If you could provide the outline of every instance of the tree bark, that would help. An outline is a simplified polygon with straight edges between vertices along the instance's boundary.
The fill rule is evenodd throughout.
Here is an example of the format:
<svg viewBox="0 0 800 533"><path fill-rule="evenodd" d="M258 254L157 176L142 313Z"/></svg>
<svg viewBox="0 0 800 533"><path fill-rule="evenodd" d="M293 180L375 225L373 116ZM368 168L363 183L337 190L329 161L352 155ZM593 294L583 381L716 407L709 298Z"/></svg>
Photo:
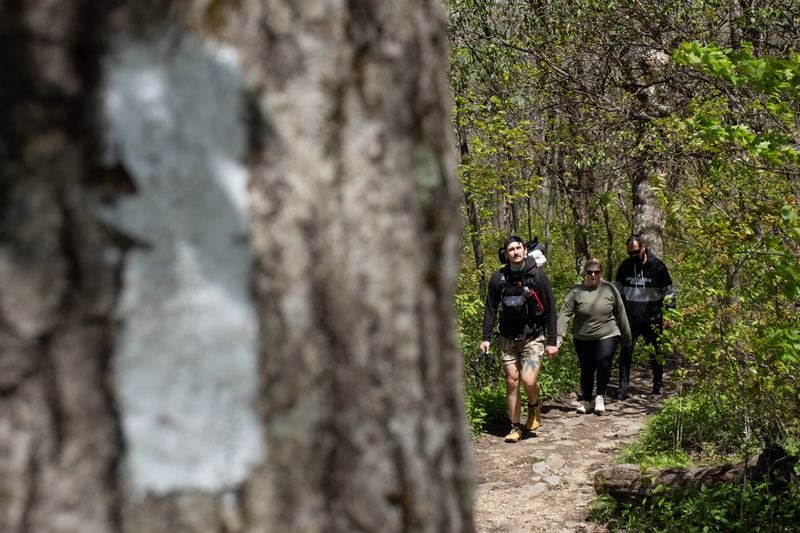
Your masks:
<svg viewBox="0 0 800 533"><path fill-rule="evenodd" d="M407 3L355 0L340 5L288 1L267 3L279 16L259 16L248 45L249 70L261 123L255 135L265 149L255 164L251 192L257 269L256 284L265 338L262 370L267 451L267 530L318 531L471 531L469 437L464 421L452 302L457 262L460 194L454 171L454 146L449 119L445 19L438 3L422 1ZM292 58L282 64L263 60L271 57Z"/></svg>
<svg viewBox="0 0 800 533"><path fill-rule="evenodd" d="M660 258L663 254L663 239L664 217L663 211L653 192L651 180L660 170L656 169L652 163L643 161L640 172L633 181L633 199L632 204L634 212L634 232L640 235L646 243L648 249Z"/></svg>
<svg viewBox="0 0 800 533"><path fill-rule="evenodd" d="M569 200L573 215L575 263L576 273L580 276L586 261L591 258L588 239L590 219L589 212L589 195L593 186L593 178L591 168L587 167L576 168L577 178L577 182L570 192L569 196Z"/></svg>
<svg viewBox="0 0 800 533"><path fill-rule="evenodd" d="M115 264L102 255L110 239L86 209L119 186L114 173L100 172L95 127L100 114L95 103L99 91L98 63L109 13L106 5L77 2L5 2L0 5L0 39L4 43L0 63L3 79L0 101L4 114L0 133L0 288L0 507L0 531L116 531L119 523L119 492L115 474L122 448L113 395L109 387L110 352L114 337L114 324L110 314L118 292Z"/></svg>
<svg viewBox="0 0 800 533"><path fill-rule="evenodd" d="M37 1L0 3L0 68L5 74L0 103L7 112L0 135L0 531L94 532L431 531L472 531L470 441L464 417L452 300L457 271L459 190L454 171L454 145L450 129L444 16L436 3L254 1L95 2ZM249 374L239 332L254 342L242 289L252 280L258 303L261 353ZM249 408L259 410L248 433L227 432ZM251 220L238 220L249 170ZM180 298L140 272L188 289ZM241 263L251 245L257 267L252 279ZM235 306L208 305L210 293ZM241 80L236 56L244 57L246 80ZM184 447L208 423L213 429ZM169 336L183 327L186 337Z"/></svg>
<svg viewBox="0 0 800 533"><path fill-rule="evenodd" d="M645 145L645 150L639 159L638 166L632 180L633 231L643 238L649 250L659 257L663 255L663 234L665 218L662 208L654 193L652 184L654 180L662 181L666 172L662 163L658 160L658 156L646 147L649 141L647 137L651 134L649 122L639 122L639 143ZM662 76L670 58L660 50L651 49L646 51L635 59L639 63L634 69L637 76L632 86L637 88L636 93L642 115L652 117L663 116L668 112L664 92L657 83Z"/></svg>
<svg viewBox="0 0 800 533"><path fill-rule="evenodd" d="M608 495L621 502L641 504L644 500L652 495L655 487L661 485L670 489L695 490L704 485L727 483L741 480L744 473L744 465L728 464L689 469L673 468L660 470L656 469L647 469L643 471L639 465L631 464L622 464L596 471L594 477L594 487L597 494Z"/></svg>

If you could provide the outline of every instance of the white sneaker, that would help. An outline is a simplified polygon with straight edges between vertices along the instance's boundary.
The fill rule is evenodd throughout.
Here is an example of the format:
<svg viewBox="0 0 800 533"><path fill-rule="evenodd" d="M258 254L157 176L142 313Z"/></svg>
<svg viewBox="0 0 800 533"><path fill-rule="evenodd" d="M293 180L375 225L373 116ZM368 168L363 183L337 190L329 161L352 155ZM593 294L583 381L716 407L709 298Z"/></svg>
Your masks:
<svg viewBox="0 0 800 533"><path fill-rule="evenodd" d="M592 408L591 403L587 401L581 401L580 404L577 409L577 413L584 414L591 412Z"/></svg>
<svg viewBox="0 0 800 533"><path fill-rule="evenodd" d="M605 413L604 398L602 395L597 395L595 399L595 403L594 410L595 413Z"/></svg>

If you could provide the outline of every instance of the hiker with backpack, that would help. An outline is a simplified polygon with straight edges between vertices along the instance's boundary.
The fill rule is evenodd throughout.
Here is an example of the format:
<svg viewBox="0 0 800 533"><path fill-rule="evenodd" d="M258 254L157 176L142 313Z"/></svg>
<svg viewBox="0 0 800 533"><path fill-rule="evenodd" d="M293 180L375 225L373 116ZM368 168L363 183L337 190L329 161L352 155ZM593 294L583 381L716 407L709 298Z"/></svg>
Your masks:
<svg viewBox="0 0 800 533"><path fill-rule="evenodd" d="M619 343L625 346L631 345L631 333L622 296L615 285L602 279L602 262L594 258L587 261L584 267L584 282L573 286L565 296L558 318L558 346L565 335L569 320L574 318L572 336L580 367L581 400L577 409L578 413L584 414L594 411L596 415L605 412L604 396L610 379L613 357ZM596 396L592 395L596 379Z"/></svg>
<svg viewBox="0 0 800 533"><path fill-rule="evenodd" d="M519 442L526 430L535 431L541 424L540 389L538 378L543 354L553 359L558 353L556 319L552 289L544 271L538 267L536 259L527 255L528 251L521 237L513 235L506 239L500 252L501 262L505 262L504 266L491 275L484 309L483 334L480 348L483 353L488 354L495 325L499 320L500 348L500 359L506 380L507 409L511 428L505 438L506 442ZM525 390L528 401L527 419L525 425L520 424L521 399L520 380Z"/></svg>
<svg viewBox="0 0 800 533"><path fill-rule="evenodd" d="M617 272L615 282L623 297L632 334L632 345L620 349L619 368L619 386L617 392L617 400L625 400L628 396L628 389L633 356L633 347L640 334L653 349L649 356L653 375L652 396L661 395L663 368L660 358L660 338L664 327L663 308L676 308L676 294L669 271L661 260L648 250L645 242L641 236L634 234L629 237L626 242L628 257L620 265Z"/></svg>

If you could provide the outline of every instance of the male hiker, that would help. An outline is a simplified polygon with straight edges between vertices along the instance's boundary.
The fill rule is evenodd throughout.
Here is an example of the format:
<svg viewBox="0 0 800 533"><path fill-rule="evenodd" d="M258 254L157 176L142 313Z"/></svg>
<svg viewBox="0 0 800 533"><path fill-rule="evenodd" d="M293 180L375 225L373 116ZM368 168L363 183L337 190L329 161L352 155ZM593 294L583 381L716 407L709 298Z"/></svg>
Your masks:
<svg viewBox="0 0 800 533"><path fill-rule="evenodd" d="M657 395L661 393L663 366L658 359L660 352L660 338L664 325L662 307L674 308L676 304L676 295L669 272L665 264L647 249L646 244L640 236L632 235L626 242L628 257L619 266L615 281L624 301L632 337L630 346L623 346L620 351L619 364L619 386L616 396L618 400L625 400L628 396L628 388L633 355L633 348L640 334L653 348L650 358L653 375L652 395Z"/></svg>
<svg viewBox="0 0 800 533"><path fill-rule="evenodd" d="M542 357L546 353L551 359L557 355L557 327L554 300L549 280L532 257L526 257L526 248L522 239L513 234L505 240L501 254L506 260L506 265L493 273L490 279L484 310L483 335L480 348L484 353L488 352L499 308L500 359L506 379L507 407L512 430L505 437L505 442L519 442L526 430L533 431L540 426L539 384L538 379ZM521 396L520 381L522 381L528 400L527 420L525 425L520 424Z"/></svg>

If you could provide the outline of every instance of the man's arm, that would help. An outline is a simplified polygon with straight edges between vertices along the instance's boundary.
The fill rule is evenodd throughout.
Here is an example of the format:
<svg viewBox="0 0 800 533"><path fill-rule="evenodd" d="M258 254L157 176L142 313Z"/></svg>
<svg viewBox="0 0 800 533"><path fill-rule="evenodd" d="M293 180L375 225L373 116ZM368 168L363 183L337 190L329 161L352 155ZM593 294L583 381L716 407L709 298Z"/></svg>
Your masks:
<svg viewBox="0 0 800 533"><path fill-rule="evenodd" d="M557 347L557 315L555 311L555 301L549 280L545 272L539 269L538 271L539 277L539 285L543 294L541 295L544 300L545 308L544 318L546 329L546 343L548 347Z"/></svg>
<svg viewBox="0 0 800 533"><path fill-rule="evenodd" d="M487 294L484 306L484 314L482 332L482 348L484 343L490 341L495 326L499 304L499 276L494 272L490 278L487 290Z"/></svg>

